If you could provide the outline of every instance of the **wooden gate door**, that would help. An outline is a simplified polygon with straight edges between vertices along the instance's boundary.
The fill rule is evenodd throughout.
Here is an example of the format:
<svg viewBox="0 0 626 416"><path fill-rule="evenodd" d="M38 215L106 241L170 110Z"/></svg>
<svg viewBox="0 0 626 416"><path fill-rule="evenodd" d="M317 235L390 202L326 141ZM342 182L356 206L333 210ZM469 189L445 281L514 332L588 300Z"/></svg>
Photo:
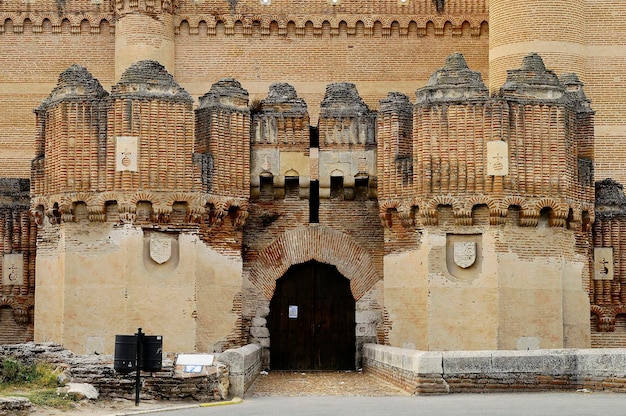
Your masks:
<svg viewBox="0 0 626 416"><path fill-rule="evenodd" d="M268 326L270 333L270 368L276 370L351 370L355 368L355 302L350 290L349 280L340 274L336 267L312 261L291 267L283 277L278 280L275 292L270 305L270 314L268 318Z"/></svg>

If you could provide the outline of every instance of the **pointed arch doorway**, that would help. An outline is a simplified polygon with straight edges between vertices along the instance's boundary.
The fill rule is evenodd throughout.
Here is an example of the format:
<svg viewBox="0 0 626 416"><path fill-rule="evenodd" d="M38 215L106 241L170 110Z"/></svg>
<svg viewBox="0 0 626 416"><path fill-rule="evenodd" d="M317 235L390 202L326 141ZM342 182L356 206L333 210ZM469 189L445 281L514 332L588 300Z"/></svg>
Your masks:
<svg viewBox="0 0 626 416"><path fill-rule="evenodd" d="M276 282L276 289L270 303L270 312L267 323L270 334L270 367L274 370L349 370L355 369L355 302L350 289L350 281L341 274L335 266L313 261L294 265Z"/></svg>

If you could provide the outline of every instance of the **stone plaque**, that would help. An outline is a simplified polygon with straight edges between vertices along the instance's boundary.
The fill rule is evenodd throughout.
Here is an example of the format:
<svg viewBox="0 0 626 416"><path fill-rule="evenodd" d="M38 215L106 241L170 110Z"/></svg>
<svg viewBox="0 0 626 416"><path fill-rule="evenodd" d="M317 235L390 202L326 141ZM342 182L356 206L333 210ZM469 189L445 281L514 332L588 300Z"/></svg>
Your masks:
<svg viewBox="0 0 626 416"><path fill-rule="evenodd" d="M506 142L499 140L487 142L487 174L491 176L504 176L509 173L508 154L508 145Z"/></svg>
<svg viewBox="0 0 626 416"><path fill-rule="evenodd" d="M469 267L473 265L476 260L476 242L470 241L465 241L463 242L454 242L453 247L453 256L455 264L464 269Z"/></svg>
<svg viewBox="0 0 626 416"><path fill-rule="evenodd" d="M130 136L120 136L116 138L116 171L132 171L136 172L138 170L137 166L138 154L138 138Z"/></svg>
<svg viewBox="0 0 626 416"><path fill-rule="evenodd" d="M3 274L2 285L24 285L23 266L23 253L18 253L16 254L3 254L3 261L2 270Z"/></svg>
<svg viewBox="0 0 626 416"><path fill-rule="evenodd" d="M281 156L277 150L262 149L264 150L256 150L251 153L251 173L254 177L268 172L275 176L280 175L279 171Z"/></svg>
<svg viewBox="0 0 626 416"><path fill-rule="evenodd" d="M614 269L613 268L613 247L594 247L594 272L593 276L594 280L613 280Z"/></svg>
<svg viewBox="0 0 626 416"><path fill-rule="evenodd" d="M171 258L172 252L172 243L170 238L164 237L159 237L152 235L150 239L150 256L156 263L161 264L165 263Z"/></svg>

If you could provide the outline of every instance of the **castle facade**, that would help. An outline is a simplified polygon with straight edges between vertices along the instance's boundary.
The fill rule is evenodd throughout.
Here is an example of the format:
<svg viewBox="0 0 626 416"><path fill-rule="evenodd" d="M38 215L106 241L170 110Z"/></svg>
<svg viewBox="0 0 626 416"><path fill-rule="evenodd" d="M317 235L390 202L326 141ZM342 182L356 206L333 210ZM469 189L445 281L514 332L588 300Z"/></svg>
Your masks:
<svg viewBox="0 0 626 416"><path fill-rule="evenodd" d="M163 335L166 352L218 351L252 342L263 345L270 368L332 369L356 367L362 344L370 342L427 350L567 348L621 346L626 339L625 280L620 236L626 204L620 181L624 181L622 108L620 50L626 31L616 29L611 40L602 34L608 20L619 26L626 8L621 2L547 1L533 7L522 1L340 0L138 1L2 2L0 38L6 64L0 84L2 177L1 234L3 254L0 340L7 342L53 340L79 353L112 353L114 334L132 333L138 327Z"/></svg>

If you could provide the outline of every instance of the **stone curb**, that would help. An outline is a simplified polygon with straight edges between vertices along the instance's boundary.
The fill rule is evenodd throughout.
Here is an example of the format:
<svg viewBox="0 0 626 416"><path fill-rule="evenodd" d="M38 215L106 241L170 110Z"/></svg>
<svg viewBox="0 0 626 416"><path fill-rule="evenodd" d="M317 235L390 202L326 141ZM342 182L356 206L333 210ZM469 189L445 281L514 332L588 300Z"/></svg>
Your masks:
<svg viewBox="0 0 626 416"><path fill-rule="evenodd" d="M240 397L235 397L228 401L213 402L188 405L172 407L151 409L132 411L126 411L119 413L114 413L110 416L123 416L136 415L156 413L188 409L200 407L211 407L238 404L242 403L243 401Z"/></svg>

